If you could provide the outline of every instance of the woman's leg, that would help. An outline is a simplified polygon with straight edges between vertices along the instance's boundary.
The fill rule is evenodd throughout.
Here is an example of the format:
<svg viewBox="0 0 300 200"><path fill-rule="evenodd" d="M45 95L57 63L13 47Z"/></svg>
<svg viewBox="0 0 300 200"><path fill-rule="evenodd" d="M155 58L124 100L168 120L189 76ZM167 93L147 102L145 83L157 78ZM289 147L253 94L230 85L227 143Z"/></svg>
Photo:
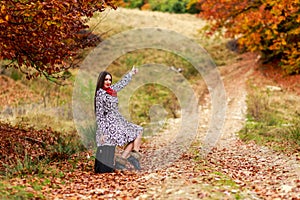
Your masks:
<svg viewBox="0 0 300 200"><path fill-rule="evenodd" d="M130 154L130 155L127 159L134 167L137 170L141 170L140 162L139 162L141 158L142 155L139 152L141 144L142 135L142 131L133 142L133 147L131 148L133 148Z"/></svg>
<svg viewBox="0 0 300 200"><path fill-rule="evenodd" d="M126 165L127 159L128 159L133 148L133 142L131 142L127 144L124 150L121 155L122 156L116 156L116 160L115 165L116 169L122 170L126 169Z"/></svg>
<svg viewBox="0 0 300 200"><path fill-rule="evenodd" d="M132 150L134 150L138 152L139 152L141 144L142 135L142 131L133 142L128 143L123 152L121 156L124 158L128 158L129 155Z"/></svg>
<svg viewBox="0 0 300 200"><path fill-rule="evenodd" d="M129 142L131 143L128 143L123 152L121 155L123 158L127 159L128 158L130 153L133 149L134 145L134 142Z"/></svg>
<svg viewBox="0 0 300 200"><path fill-rule="evenodd" d="M118 161L122 163L120 164L123 165L119 168L124 169L126 164L124 163L126 162L125 159L129 161L134 167L137 170L141 170L140 164L139 161L141 157L141 154L139 153L140 145L141 147L142 131L133 142L128 143L123 152L121 155L121 160Z"/></svg>
<svg viewBox="0 0 300 200"><path fill-rule="evenodd" d="M141 144L142 136L142 131L138 136L133 142L133 150L137 151L138 152L139 152Z"/></svg>

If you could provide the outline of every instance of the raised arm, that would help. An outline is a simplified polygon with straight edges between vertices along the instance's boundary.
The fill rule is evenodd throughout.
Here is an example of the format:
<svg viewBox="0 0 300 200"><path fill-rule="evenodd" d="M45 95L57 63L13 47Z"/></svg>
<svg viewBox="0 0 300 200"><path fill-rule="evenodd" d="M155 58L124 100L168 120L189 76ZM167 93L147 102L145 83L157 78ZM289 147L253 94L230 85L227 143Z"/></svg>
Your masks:
<svg viewBox="0 0 300 200"><path fill-rule="evenodd" d="M118 92L122 89L132 80L132 76L138 72L138 69L133 66L132 70L128 73L119 81L111 86L111 88L117 91Z"/></svg>
<svg viewBox="0 0 300 200"><path fill-rule="evenodd" d="M111 86L112 89L118 92L126 86L132 79L132 73L130 72L128 73L124 76L123 76L121 80L120 80L116 83L112 85Z"/></svg>

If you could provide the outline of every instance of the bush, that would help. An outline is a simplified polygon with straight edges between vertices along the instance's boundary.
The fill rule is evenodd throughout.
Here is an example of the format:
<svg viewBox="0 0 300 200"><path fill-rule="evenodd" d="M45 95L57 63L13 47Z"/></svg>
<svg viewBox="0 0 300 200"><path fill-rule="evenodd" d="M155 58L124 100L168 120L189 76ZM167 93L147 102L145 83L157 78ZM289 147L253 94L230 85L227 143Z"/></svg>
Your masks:
<svg viewBox="0 0 300 200"><path fill-rule="evenodd" d="M150 0L149 2L153 11L158 11L174 13L182 13L186 12L186 6L188 2L184 0L183 1L171 0L161 0L163 1L157 0Z"/></svg>
<svg viewBox="0 0 300 200"><path fill-rule="evenodd" d="M257 121L261 121L261 122L266 120L266 118L269 114L268 112L270 109L268 98L268 97L266 94L262 93L254 92L256 93L249 94L247 98L247 105L248 105L247 109L248 117Z"/></svg>
<svg viewBox="0 0 300 200"><path fill-rule="evenodd" d="M13 175L42 174L48 162L59 161L68 159L76 153L86 150L85 149L78 135L75 131L68 133L62 133L54 131L50 129L37 130L31 127L26 127L20 123L18 126L13 126L9 124L0 123L0 132L1 130L0 139L1 143L0 156L0 175L7 175L9 176Z"/></svg>
<svg viewBox="0 0 300 200"><path fill-rule="evenodd" d="M300 124L297 124L291 127L287 130L287 133L282 134L285 135L290 141L295 143L296 145L300 146Z"/></svg>
<svg viewBox="0 0 300 200"><path fill-rule="evenodd" d="M201 12L200 7L200 2L199 4L198 0L190 0L186 6L186 9L188 13L195 14Z"/></svg>
<svg viewBox="0 0 300 200"><path fill-rule="evenodd" d="M243 1L237 0L228 1L218 0L206 0L201 5L201 12L199 16L210 21L213 24L211 25L209 35L217 31L224 31L224 27L226 31L225 37L238 38L238 43L249 51L256 52L260 52L265 62L275 61L279 60L279 65L283 70L289 74L300 73L300 36L300 22L299 17L300 5L299 1L293 0L289 1L279 0L254 1L250 0Z"/></svg>
<svg viewBox="0 0 300 200"><path fill-rule="evenodd" d="M124 2L126 6L126 7L131 8L140 8L144 5L144 1L142 0L124 0Z"/></svg>
<svg viewBox="0 0 300 200"><path fill-rule="evenodd" d="M194 0L191 1L189 0L151 0L147 1L141 0L124 0L122 5L125 7L132 8L138 8L144 10L149 10L165 12L176 13L199 13L198 2Z"/></svg>

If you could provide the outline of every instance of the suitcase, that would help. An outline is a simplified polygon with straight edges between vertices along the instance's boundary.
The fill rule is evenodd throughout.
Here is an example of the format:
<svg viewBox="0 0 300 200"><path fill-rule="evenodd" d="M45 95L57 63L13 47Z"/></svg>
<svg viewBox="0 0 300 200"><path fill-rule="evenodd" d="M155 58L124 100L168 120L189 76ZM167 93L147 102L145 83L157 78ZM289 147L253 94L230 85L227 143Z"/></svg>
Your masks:
<svg viewBox="0 0 300 200"><path fill-rule="evenodd" d="M114 164L115 150L116 146L102 145L104 146L101 146L97 147L95 162L94 169L95 173L109 173L114 171Z"/></svg>

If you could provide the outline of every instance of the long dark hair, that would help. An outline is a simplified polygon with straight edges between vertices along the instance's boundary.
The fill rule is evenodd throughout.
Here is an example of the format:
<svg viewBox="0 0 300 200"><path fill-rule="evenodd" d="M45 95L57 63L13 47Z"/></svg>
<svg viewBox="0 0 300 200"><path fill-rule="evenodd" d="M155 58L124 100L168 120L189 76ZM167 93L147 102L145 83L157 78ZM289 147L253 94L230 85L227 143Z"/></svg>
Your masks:
<svg viewBox="0 0 300 200"><path fill-rule="evenodd" d="M112 76L109 72L105 71L101 71L103 72L99 72L101 73L99 74L96 87L94 99L94 110L96 115L96 97L97 91L101 88L103 88L106 75L110 75L111 79L112 82Z"/></svg>

